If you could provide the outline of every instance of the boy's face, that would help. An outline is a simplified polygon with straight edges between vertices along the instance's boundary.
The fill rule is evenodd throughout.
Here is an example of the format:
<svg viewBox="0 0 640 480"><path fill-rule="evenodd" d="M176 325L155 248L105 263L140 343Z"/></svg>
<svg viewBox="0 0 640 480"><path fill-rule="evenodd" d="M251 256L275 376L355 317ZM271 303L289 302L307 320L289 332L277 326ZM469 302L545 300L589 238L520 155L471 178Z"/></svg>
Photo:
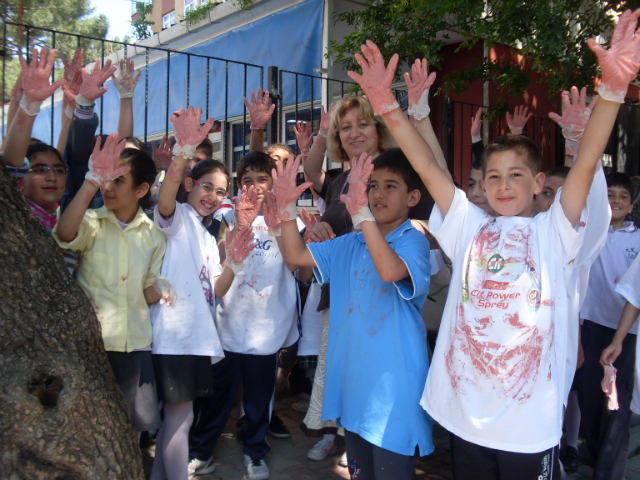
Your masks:
<svg viewBox="0 0 640 480"><path fill-rule="evenodd" d="M247 190L252 186L258 191L258 198L264 203L264 196L266 192L272 189L273 185L273 180L271 176L265 172L260 172L250 169L244 173L238 183L238 188L241 189L246 186Z"/></svg>
<svg viewBox="0 0 640 480"><path fill-rule="evenodd" d="M276 162L276 164L281 163L284 169L284 167L285 167L290 155L289 151L286 150L281 148L277 148L273 150L273 151L270 155Z"/></svg>
<svg viewBox="0 0 640 480"><path fill-rule="evenodd" d="M368 195L369 205L375 219L381 226L390 225L395 228L403 223L408 217L409 209L418 203L420 199L420 193L418 190L408 191L408 187L401 175L390 171L386 169L377 169L372 172L370 179L370 185Z"/></svg>
<svg viewBox="0 0 640 480"><path fill-rule="evenodd" d="M555 199L557 192L564 184L565 178L555 176L545 177L542 191L536 198L535 202L536 206L536 211L541 213L549 210Z"/></svg>
<svg viewBox="0 0 640 480"><path fill-rule="evenodd" d="M471 202L492 216L496 216L496 214L492 207L489 205L486 197L482 189L481 181L482 179L482 170L478 169L471 169L467 192L469 201Z"/></svg>
<svg viewBox="0 0 640 480"><path fill-rule="evenodd" d="M66 169L63 164L56 155L50 152L43 152L35 155L30 164L29 173L24 177L21 189L24 196L41 207L49 213L53 212L64 193L66 182Z"/></svg>
<svg viewBox="0 0 640 480"><path fill-rule="evenodd" d="M541 193L544 182L544 173L539 173L534 176L525 159L511 150L493 153L487 161L486 172L482 183L484 191L490 205L499 215L508 216L531 216L535 211L534 195Z"/></svg>
<svg viewBox="0 0 640 480"><path fill-rule="evenodd" d="M621 186L612 186L608 188L608 198L612 213L611 223L618 222L623 222L625 217L633 211L633 206L631 196L628 190Z"/></svg>
<svg viewBox="0 0 640 480"><path fill-rule="evenodd" d="M197 164L199 162L204 160L208 158L206 153L205 150L201 149L197 149L194 153L193 160L195 162L193 165Z"/></svg>

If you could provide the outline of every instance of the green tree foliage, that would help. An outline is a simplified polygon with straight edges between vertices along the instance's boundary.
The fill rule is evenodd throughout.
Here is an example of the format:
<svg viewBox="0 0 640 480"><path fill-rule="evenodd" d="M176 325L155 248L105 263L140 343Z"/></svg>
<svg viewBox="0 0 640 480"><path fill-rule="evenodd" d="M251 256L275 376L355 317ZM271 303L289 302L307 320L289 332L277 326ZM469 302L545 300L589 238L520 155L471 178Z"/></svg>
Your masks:
<svg viewBox="0 0 640 480"><path fill-rule="evenodd" d="M74 33L101 39L105 38L109 25L105 15L91 16L94 10L90 6L90 0L4 0L2 14L3 21L44 28L64 32ZM5 41L6 55L5 90L5 103L20 72L20 64L17 58L18 52L25 56L27 38L26 29L7 24L7 33ZM84 62L88 63L101 57L102 49L100 41L81 39L79 45L76 37L55 33L55 44L58 60L64 54L70 61L78 45L85 51ZM29 33L29 52L34 47L39 48L43 46L54 47L54 36L49 32L31 29ZM62 61L56 63L55 79L61 78L63 72ZM105 47L105 56L108 52L109 43Z"/></svg>
<svg viewBox="0 0 640 480"><path fill-rule="evenodd" d="M593 86L592 78L598 75L595 55L587 48L586 39L600 35L608 39L614 25L614 15L630 8L638 8L639 0L573 0L400 0L365 0L367 9L336 14L336 19L355 27L354 32L341 41L331 41L329 52L348 69L360 69L352 56L367 39L371 39L380 47L385 58L389 59L393 53L399 53L401 59L412 62L417 57L427 58L432 66L438 68L443 62L442 48L453 32L464 38L455 51L471 48L484 40L489 48L499 44L509 47L509 54L498 56L494 61L480 57L466 68L448 76L439 94L466 91L470 83L477 80L492 81L499 86L498 113L506 108L506 103L510 98L521 96L531 81L529 71L539 72L553 95L574 85ZM514 52L523 58L518 64L512 60Z"/></svg>
<svg viewBox="0 0 640 480"><path fill-rule="evenodd" d="M152 35L150 27L156 23L147 19L153 9L153 4L139 1L136 4L136 13L139 17L135 20L132 20L131 23L134 37L139 41L144 39Z"/></svg>

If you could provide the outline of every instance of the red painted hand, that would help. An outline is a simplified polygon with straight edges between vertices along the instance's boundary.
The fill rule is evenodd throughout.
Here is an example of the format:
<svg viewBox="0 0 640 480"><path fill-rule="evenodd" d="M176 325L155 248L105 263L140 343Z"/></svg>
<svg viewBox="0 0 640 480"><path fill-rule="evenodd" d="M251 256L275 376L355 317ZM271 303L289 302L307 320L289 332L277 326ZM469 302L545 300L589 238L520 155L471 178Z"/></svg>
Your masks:
<svg viewBox="0 0 640 480"><path fill-rule="evenodd" d="M313 228L317 225L318 221L317 217L309 213L306 209L302 208L300 211L300 217L303 222L305 226L305 231L303 235L307 244L312 242L310 235Z"/></svg>
<svg viewBox="0 0 640 480"><path fill-rule="evenodd" d="M478 110L472 119L471 131L470 131L472 139L475 135L480 135L480 129L482 122L482 120L483 108L479 108Z"/></svg>
<svg viewBox="0 0 640 480"><path fill-rule="evenodd" d="M347 209L351 216L357 215L361 207L364 207L368 205L367 187L370 176L373 170L373 157L369 156L364 152L359 159L355 158L352 161L352 166L349 181L349 192L340 196L340 200L346 205Z"/></svg>
<svg viewBox="0 0 640 480"><path fill-rule="evenodd" d="M301 152L308 153L313 139L313 133L307 126L306 122L298 121L296 125L298 126L294 125L294 131L299 148Z"/></svg>
<svg viewBox="0 0 640 480"><path fill-rule="evenodd" d="M173 150L172 146L174 138L172 135L167 141L167 136L163 136L159 147L157 148L154 141L151 142L152 149L153 155L153 160L158 170L168 170L172 160L173 155L172 150Z"/></svg>
<svg viewBox="0 0 640 480"><path fill-rule="evenodd" d="M362 76L350 70L347 74L361 86L372 106L376 115L382 115L400 107L391 91L391 86L399 58L398 54L394 54L389 62L388 66L385 69L384 60L378 47L371 41L367 40L366 44L361 47L363 56L356 52L355 56L356 60L363 70Z"/></svg>
<svg viewBox="0 0 640 480"><path fill-rule="evenodd" d="M129 171L131 167L125 166L118 169L119 157L125 147L126 139L118 143L119 135L117 134L110 134L105 142L104 146L101 150L101 142L100 137L97 137L95 147L89 162L89 170L85 177L89 181L100 187L107 182L115 179Z"/></svg>
<svg viewBox="0 0 640 480"><path fill-rule="evenodd" d="M50 96L66 82L63 77L51 85L50 77L55 61L55 50L48 51L46 47L42 47L40 52L34 49L32 55L29 65L21 56L20 59L22 70L21 78L22 76L23 96L21 102L24 110L32 116L38 113L39 107L43 100Z"/></svg>
<svg viewBox="0 0 640 480"><path fill-rule="evenodd" d="M582 137L592 111L599 97L595 97L588 107L586 104L586 87L583 87L579 94L576 86L571 89L571 102L569 92L565 91L562 94L562 100L564 107L562 116L555 113L549 113L549 117L561 126L563 135L566 140L566 155L575 155L577 148Z"/></svg>
<svg viewBox="0 0 640 480"><path fill-rule="evenodd" d="M265 202L263 206L263 214L265 222L267 226L271 232L277 232L280 226L281 222L280 215L279 216L277 201L275 195L272 191L267 191L265 194Z"/></svg>
<svg viewBox="0 0 640 480"><path fill-rule="evenodd" d="M523 106L519 106L514 109L514 113L512 116L508 111L506 115L506 120L510 130L512 134L521 134L526 124L533 115L533 112L527 114L528 110L528 107Z"/></svg>
<svg viewBox="0 0 640 480"><path fill-rule="evenodd" d="M258 94L258 99L256 102L256 97L253 91L251 93L251 103L249 103L245 97L244 102L249 113L251 122L251 129L260 130L264 129L272 115L275 109L275 104L272 104L270 108L267 108L269 101L269 91L265 92L263 97L263 89L259 87Z"/></svg>
<svg viewBox="0 0 640 480"><path fill-rule="evenodd" d="M111 76L116 69L116 66L111 66L111 60L107 60L102 68L100 68L100 62L97 60L90 76L87 72L85 68L80 69L82 76L82 85L80 86L79 95L81 98L81 104L85 100L91 104L98 98L100 98L108 89L102 85Z"/></svg>
<svg viewBox="0 0 640 480"><path fill-rule="evenodd" d="M175 132L175 137L181 147L190 146L195 147L202 142L209 132L214 122L213 118L209 118L201 128L202 108L195 109L190 105L186 111L182 109L172 115L170 119L174 126Z"/></svg>
<svg viewBox="0 0 640 480"><path fill-rule="evenodd" d="M625 98L629 83L635 79L640 68L640 29L636 30L637 23L640 16L640 9L635 11L627 10L620 16L613 35L610 49L606 50L593 39L588 39L588 46L596 54L602 73L602 82L598 90L601 97L619 103L623 103Z"/></svg>
<svg viewBox="0 0 640 480"><path fill-rule="evenodd" d="M237 223L241 226L250 226L256 218L260 210L261 202L258 198L258 192L256 188L252 186L247 190L246 185L242 190L241 198L235 197L233 198L235 205L235 215Z"/></svg>
<svg viewBox="0 0 640 480"><path fill-rule="evenodd" d="M273 190L277 199L278 207L282 220L293 220L291 204L295 210L295 203L304 191L312 185L312 182L306 182L298 186L296 180L302 156L298 156L294 161L288 160L286 167L283 167L281 163L277 163L277 169L272 169L273 186Z"/></svg>
<svg viewBox="0 0 640 480"><path fill-rule="evenodd" d="M117 73L111 76L120 98L132 98L134 95L134 91L141 75L141 70L136 71L134 67L134 62L130 58L125 61L120 59L120 65Z"/></svg>
<svg viewBox="0 0 640 480"><path fill-rule="evenodd" d="M79 73L82 67L82 63L84 55L82 49L78 48L75 52L71 63L70 64L65 56L62 57L62 61L64 66L64 77L67 82L67 86L70 86L76 73Z"/></svg>
<svg viewBox="0 0 640 480"><path fill-rule="evenodd" d="M426 59L422 60L416 59L415 63L411 66L412 74L405 73L404 77L408 90L408 94L409 114L417 120L421 120L429 115L430 109L428 102L428 92L436 77L436 72L428 74L428 64Z"/></svg>
<svg viewBox="0 0 640 480"><path fill-rule="evenodd" d="M228 228L225 235L225 246L227 262L235 264L241 264L248 257L252 250L256 247L257 243L252 243L254 236L252 229L247 226L241 226L238 230L236 234L232 236L231 232Z"/></svg>

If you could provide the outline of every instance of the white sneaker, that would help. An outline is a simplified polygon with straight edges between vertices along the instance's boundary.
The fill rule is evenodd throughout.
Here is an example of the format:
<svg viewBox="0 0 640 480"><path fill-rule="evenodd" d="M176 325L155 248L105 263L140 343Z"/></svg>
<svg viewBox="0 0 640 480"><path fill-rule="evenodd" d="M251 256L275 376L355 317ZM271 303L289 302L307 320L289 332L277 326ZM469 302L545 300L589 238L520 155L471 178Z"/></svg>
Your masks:
<svg viewBox="0 0 640 480"><path fill-rule="evenodd" d="M247 471L247 480L268 480L270 475L268 467L264 459L260 460L253 459L245 454L244 457L244 465Z"/></svg>
<svg viewBox="0 0 640 480"><path fill-rule="evenodd" d="M215 465L213 461L213 456L205 461L200 460L196 458L191 459L188 465L188 476L189 480L193 479L195 477L209 474L215 471Z"/></svg>
<svg viewBox="0 0 640 480"><path fill-rule="evenodd" d="M308 451L307 456L309 459L319 461L324 460L328 456L336 452L338 448L335 441L335 435L331 434L325 434L321 440L315 444L313 448Z"/></svg>
<svg viewBox="0 0 640 480"><path fill-rule="evenodd" d="M348 467L347 452L345 451L341 457L338 463L339 466L346 468Z"/></svg>

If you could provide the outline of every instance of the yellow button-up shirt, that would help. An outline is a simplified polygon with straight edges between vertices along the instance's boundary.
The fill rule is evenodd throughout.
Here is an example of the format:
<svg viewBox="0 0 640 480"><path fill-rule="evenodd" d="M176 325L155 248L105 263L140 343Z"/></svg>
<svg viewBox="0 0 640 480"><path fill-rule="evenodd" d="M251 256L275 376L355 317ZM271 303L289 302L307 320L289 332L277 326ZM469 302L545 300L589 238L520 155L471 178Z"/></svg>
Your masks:
<svg viewBox="0 0 640 480"><path fill-rule="evenodd" d="M92 303L101 326L106 351L130 352L150 346L152 339L152 333L149 309L143 291L150 286L149 280L160 275L161 266L166 247L165 236L140 208L132 222L122 231L113 212L106 207L95 210L88 210L81 223L76 238L69 243L61 241L57 234L57 225L52 234L60 246L80 253L77 268L77 281Z"/></svg>

